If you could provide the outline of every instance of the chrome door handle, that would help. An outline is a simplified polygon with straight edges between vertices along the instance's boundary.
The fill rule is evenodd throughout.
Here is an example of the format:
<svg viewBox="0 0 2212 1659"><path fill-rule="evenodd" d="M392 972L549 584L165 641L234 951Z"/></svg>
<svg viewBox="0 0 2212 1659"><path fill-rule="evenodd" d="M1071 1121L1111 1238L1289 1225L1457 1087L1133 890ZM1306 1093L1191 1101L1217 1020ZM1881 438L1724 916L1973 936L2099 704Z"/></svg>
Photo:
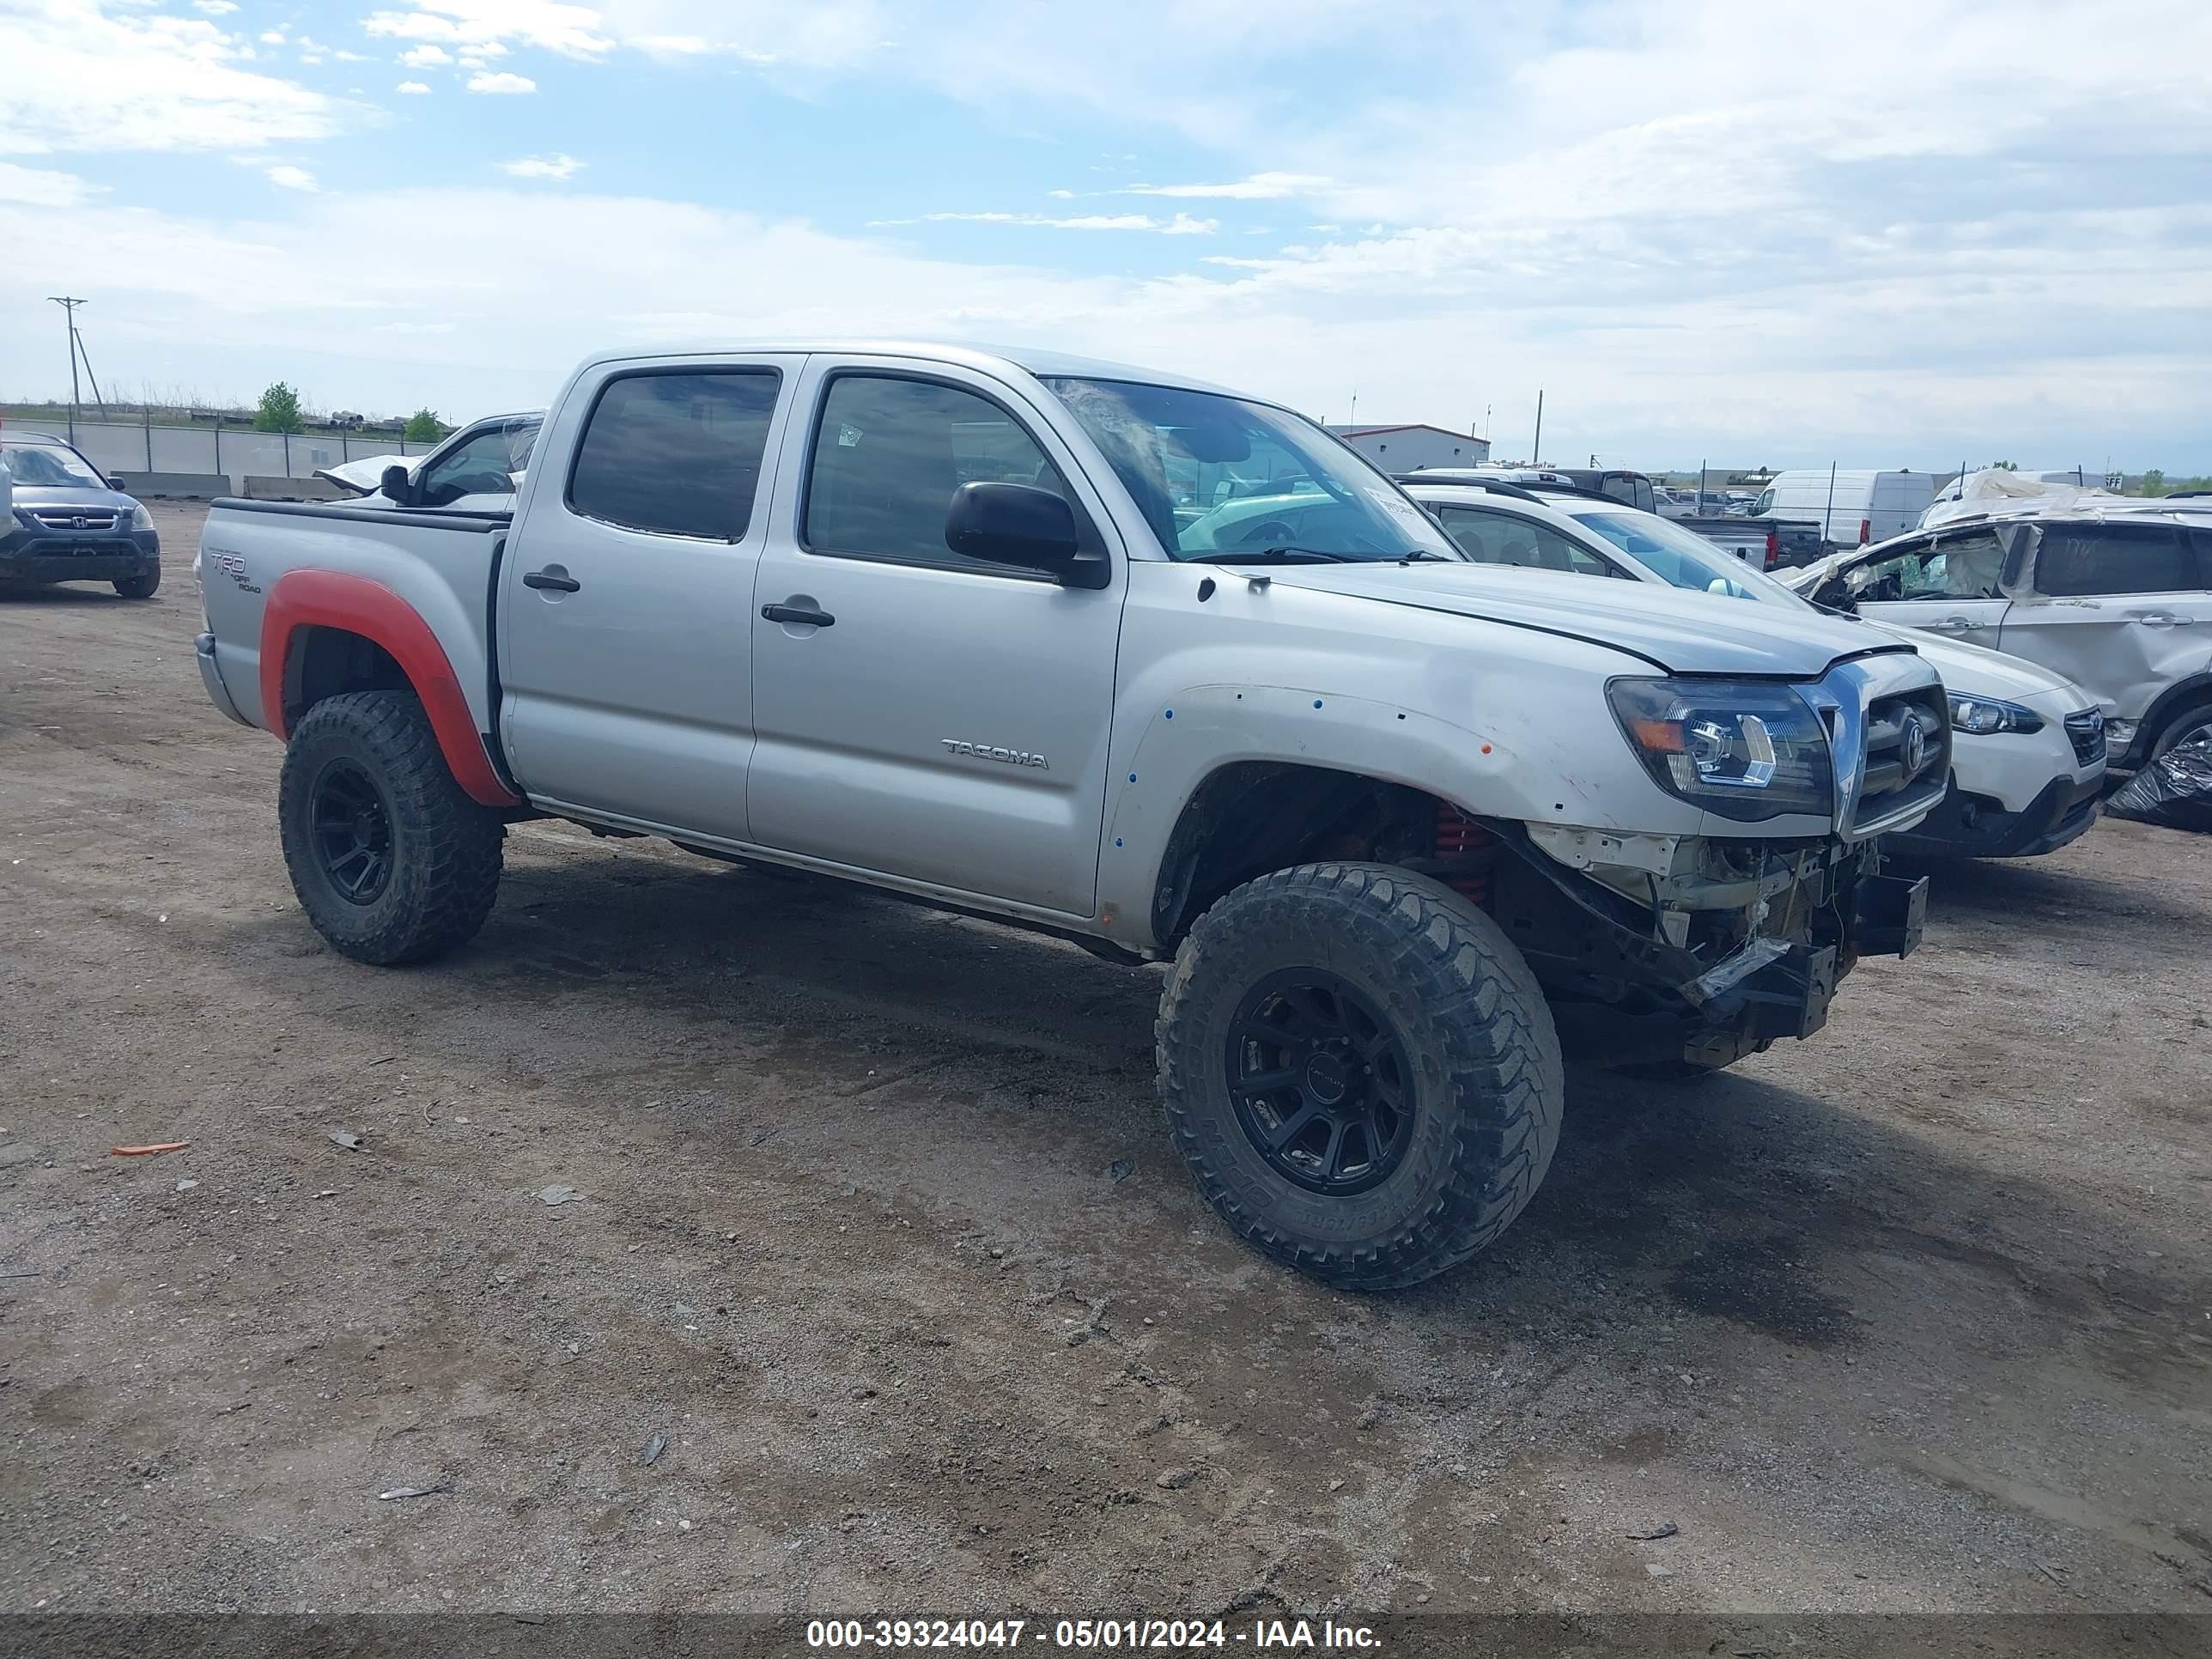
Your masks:
<svg viewBox="0 0 2212 1659"><path fill-rule="evenodd" d="M2130 619L2154 627L2174 627L2192 625L2197 619L2170 612L2157 611L2144 613L2134 613Z"/></svg>
<svg viewBox="0 0 2212 1659"><path fill-rule="evenodd" d="M1923 630L1948 634L1970 631L1983 625L1969 618L1954 617L1938 622L1923 624Z"/></svg>

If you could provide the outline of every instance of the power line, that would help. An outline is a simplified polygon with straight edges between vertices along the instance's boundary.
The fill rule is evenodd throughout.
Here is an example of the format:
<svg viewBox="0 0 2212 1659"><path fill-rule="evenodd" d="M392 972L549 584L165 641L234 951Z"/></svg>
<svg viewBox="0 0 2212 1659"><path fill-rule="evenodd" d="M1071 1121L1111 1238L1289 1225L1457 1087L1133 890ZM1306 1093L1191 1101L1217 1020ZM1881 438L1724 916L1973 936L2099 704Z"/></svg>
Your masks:
<svg viewBox="0 0 2212 1659"><path fill-rule="evenodd" d="M76 440L75 428L79 404L78 366L82 360L85 377L91 381L95 401L105 416L104 402L75 321L75 309L88 301L76 296L47 296L51 301L64 308L70 354L71 392L69 434L72 445Z"/></svg>

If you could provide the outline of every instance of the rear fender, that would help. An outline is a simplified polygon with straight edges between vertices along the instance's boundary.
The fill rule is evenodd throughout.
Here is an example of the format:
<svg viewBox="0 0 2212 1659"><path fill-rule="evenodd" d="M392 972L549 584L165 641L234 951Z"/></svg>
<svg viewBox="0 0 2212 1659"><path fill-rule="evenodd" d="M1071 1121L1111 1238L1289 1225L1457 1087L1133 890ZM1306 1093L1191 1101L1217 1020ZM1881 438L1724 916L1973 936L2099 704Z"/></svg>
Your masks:
<svg viewBox="0 0 2212 1659"><path fill-rule="evenodd" d="M329 570L297 568L278 578L269 591L262 617L259 678L263 718L269 729L282 739L289 737L287 685L295 642L301 629L319 625L361 635L374 642L393 659L422 702L449 769L465 793L482 805L499 807L519 806L522 800L501 782L447 653L428 624L412 606L389 587L363 576Z"/></svg>

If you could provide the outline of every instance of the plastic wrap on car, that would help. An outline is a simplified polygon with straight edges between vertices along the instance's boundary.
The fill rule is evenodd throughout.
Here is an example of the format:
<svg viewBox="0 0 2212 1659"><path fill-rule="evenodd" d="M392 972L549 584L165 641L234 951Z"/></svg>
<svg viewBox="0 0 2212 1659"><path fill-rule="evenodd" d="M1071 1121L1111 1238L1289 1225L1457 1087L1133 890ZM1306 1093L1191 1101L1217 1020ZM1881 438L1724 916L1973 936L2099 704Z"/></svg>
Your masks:
<svg viewBox="0 0 2212 1659"><path fill-rule="evenodd" d="M2212 738L2180 744L2149 763L2106 803L2107 815L2180 830L2212 834Z"/></svg>

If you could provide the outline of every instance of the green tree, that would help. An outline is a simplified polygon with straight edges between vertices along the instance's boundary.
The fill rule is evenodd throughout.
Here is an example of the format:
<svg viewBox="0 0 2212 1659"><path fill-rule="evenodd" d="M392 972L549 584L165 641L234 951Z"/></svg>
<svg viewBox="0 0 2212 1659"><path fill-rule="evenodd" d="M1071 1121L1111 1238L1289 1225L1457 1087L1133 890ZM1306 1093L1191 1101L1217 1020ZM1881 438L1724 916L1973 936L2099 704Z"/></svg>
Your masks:
<svg viewBox="0 0 2212 1659"><path fill-rule="evenodd" d="M2011 471L2014 471L2018 470L2016 462L2009 460L2000 460L1991 463L1993 469Z"/></svg>
<svg viewBox="0 0 2212 1659"><path fill-rule="evenodd" d="M253 423L254 429L260 432L299 434L304 430L298 392L286 383L281 381L270 386L262 394Z"/></svg>
<svg viewBox="0 0 2212 1659"><path fill-rule="evenodd" d="M2166 477L2161 469L2148 469L2141 477L2141 493L2146 496L2162 496L2166 492Z"/></svg>
<svg viewBox="0 0 2212 1659"><path fill-rule="evenodd" d="M406 422L403 433L403 440L409 442L436 442L448 434L451 428L441 422L433 410L427 406L419 409Z"/></svg>

